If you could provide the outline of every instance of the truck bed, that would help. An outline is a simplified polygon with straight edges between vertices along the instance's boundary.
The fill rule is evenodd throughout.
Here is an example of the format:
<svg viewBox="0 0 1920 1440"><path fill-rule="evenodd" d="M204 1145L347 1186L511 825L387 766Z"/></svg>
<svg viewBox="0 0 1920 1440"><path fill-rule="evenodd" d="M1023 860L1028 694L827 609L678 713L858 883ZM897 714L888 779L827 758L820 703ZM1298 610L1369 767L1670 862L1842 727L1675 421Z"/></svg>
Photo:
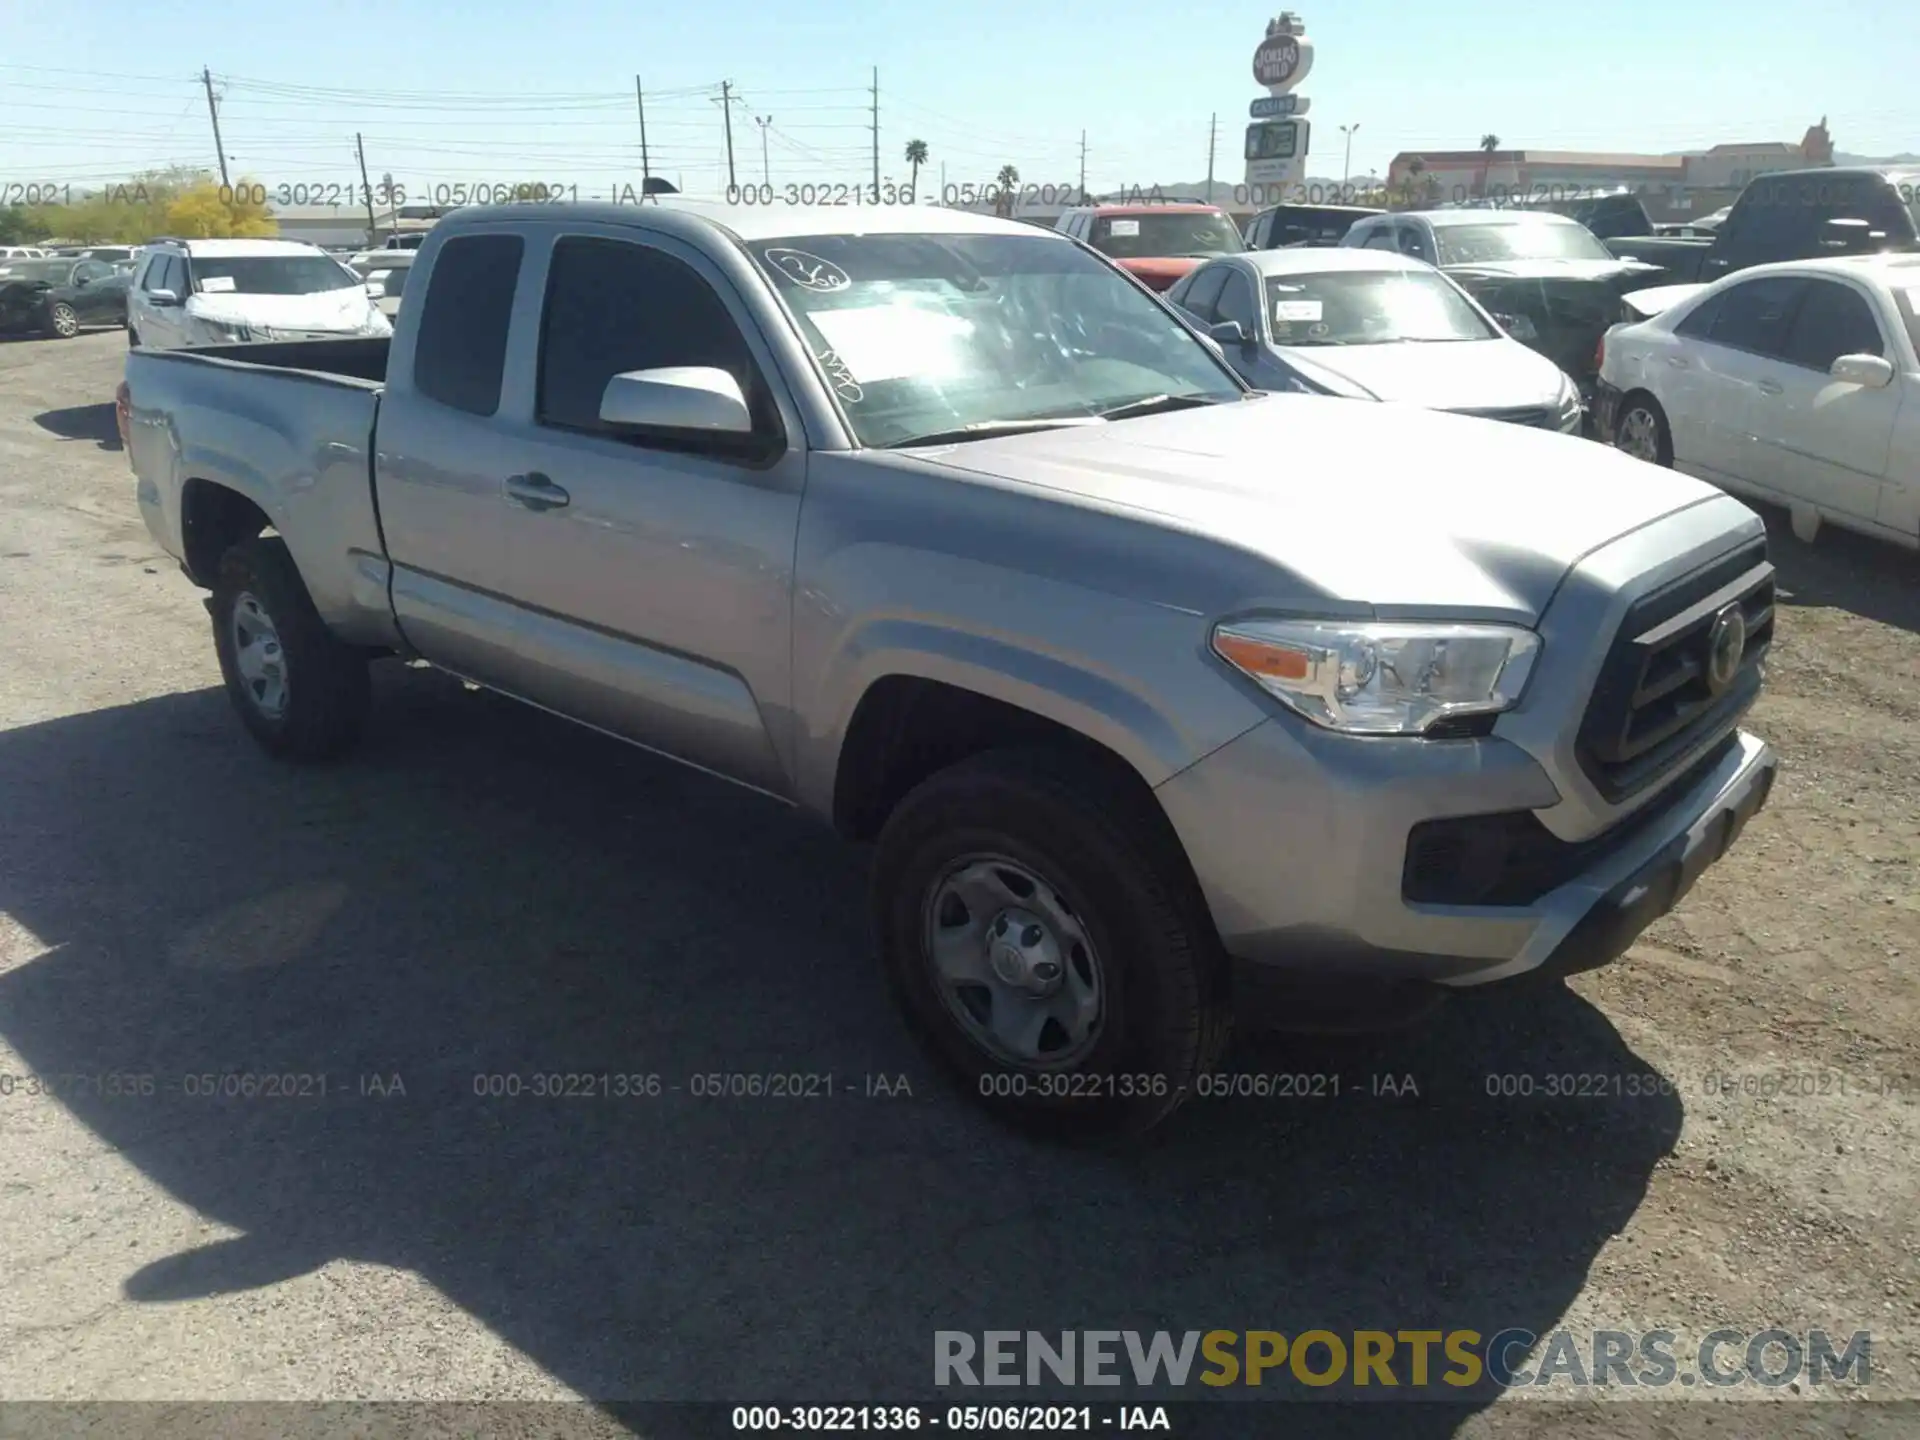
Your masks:
<svg viewBox="0 0 1920 1440"><path fill-rule="evenodd" d="M195 347L189 350L142 350L143 355L173 357L208 358L276 369L294 370L376 385L384 384L391 341L386 335L333 340L279 341Z"/></svg>
<svg viewBox="0 0 1920 1440"><path fill-rule="evenodd" d="M205 518L190 513L201 481L250 500L291 549L321 617L338 633L361 644L389 644L394 633L386 595L387 567L372 480L373 437L383 391L388 340L372 337L314 342L274 342L176 350L131 349L126 359L130 456L141 482L137 495L152 531L203 585L216 553L196 551L189 542Z"/></svg>
<svg viewBox="0 0 1920 1440"><path fill-rule="evenodd" d="M1662 267L1667 276L1667 283L1687 283L1698 280L1703 261L1715 242L1709 237L1648 236L1631 236L1604 240L1607 249L1618 258L1639 260Z"/></svg>

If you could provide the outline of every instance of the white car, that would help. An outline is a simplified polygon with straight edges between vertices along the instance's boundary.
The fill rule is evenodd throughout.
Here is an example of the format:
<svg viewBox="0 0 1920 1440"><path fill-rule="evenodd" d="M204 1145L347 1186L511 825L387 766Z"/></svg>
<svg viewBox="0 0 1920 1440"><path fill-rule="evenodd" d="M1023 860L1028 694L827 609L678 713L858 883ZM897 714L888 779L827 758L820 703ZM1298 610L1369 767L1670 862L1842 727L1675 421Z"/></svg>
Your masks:
<svg viewBox="0 0 1920 1440"><path fill-rule="evenodd" d="M391 325L368 294L363 278L316 246L299 242L251 239L160 240L144 250L141 269L128 297L129 345L165 349L252 342L391 335Z"/></svg>
<svg viewBox="0 0 1920 1440"><path fill-rule="evenodd" d="M1742 270L1673 303L1654 318L1609 330L1603 341L1598 409L1601 433L1626 452L1701 478L1731 492L1785 505L1801 538L1810 540L1823 520L1920 549L1920 254L1887 254L1764 265Z"/></svg>
<svg viewBox="0 0 1920 1440"><path fill-rule="evenodd" d="M1266 390L1300 389L1349 397L1403 403L1577 434L1585 414L1577 386L1554 362L1508 335L1464 289L1433 266L1410 256L1374 249L1307 247L1258 251L1213 259L1173 285L1167 296L1219 345L1229 364L1252 386Z"/></svg>

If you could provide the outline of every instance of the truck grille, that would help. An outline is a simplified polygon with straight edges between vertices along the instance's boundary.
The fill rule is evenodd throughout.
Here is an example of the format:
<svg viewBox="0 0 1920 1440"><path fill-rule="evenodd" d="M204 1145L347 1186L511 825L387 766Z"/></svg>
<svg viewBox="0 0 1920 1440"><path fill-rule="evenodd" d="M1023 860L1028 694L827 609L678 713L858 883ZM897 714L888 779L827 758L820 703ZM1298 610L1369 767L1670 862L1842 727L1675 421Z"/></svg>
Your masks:
<svg viewBox="0 0 1920 1440"><path fill-rule="evenodd" d="M1636 601L1626 615L1591 696L1575 748L1580 766L1606 801L1618 802L1651 786L1702 745L1730 731L1760 692L1763 661L1774 631L1774 573L1761 538Z"/></svg>

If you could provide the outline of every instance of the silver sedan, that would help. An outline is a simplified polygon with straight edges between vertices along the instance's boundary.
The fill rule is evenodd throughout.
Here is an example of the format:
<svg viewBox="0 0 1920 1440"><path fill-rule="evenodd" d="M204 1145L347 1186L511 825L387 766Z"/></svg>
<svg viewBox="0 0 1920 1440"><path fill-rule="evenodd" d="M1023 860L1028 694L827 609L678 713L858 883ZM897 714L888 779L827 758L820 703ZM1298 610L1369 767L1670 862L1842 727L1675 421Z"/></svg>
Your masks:
<svg viewBox="0 0 1920 1440"><path fill-rule="evenodd" d="M1297 390L1403 403L1577 433L1583 428L1583 409L1576 385L1553 362L1508 335L1461 287L1424 261L1387 251L1345 248L1303 248L1218 257L1173 286L1167 297L1219 345L1229 363L1249 383L1264 390Z"/></svg>

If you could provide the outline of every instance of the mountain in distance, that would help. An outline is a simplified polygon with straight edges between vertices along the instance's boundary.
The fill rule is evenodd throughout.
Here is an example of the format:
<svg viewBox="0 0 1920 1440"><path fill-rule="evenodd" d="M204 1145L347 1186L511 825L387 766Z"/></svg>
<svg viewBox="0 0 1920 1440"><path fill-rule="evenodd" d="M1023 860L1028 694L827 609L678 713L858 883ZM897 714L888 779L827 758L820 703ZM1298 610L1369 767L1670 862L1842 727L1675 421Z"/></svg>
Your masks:
<svg viewBox="0 0 1920 1440"><path fill-rule="evenodd" d="M1844 166L1913 165L1920 164L1920 154L1904 152L1893 156L1871 157L1835 151L1835 165Z"/></svg>

